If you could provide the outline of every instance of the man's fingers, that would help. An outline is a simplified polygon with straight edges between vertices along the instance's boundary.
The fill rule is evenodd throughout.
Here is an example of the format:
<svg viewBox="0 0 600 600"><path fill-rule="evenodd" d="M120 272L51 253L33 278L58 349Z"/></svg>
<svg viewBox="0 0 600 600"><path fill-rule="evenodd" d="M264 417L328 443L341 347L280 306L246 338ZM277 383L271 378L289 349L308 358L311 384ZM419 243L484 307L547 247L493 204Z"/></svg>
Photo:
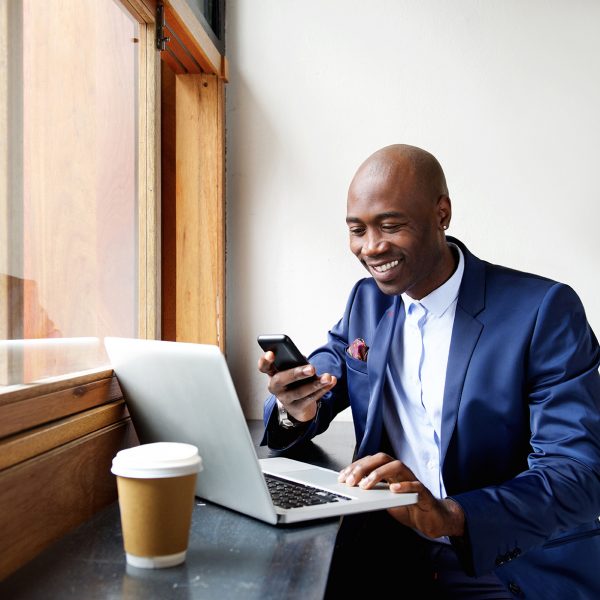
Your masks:
<svg viewBox="0 0 600 600"><path fill-rule="evenodd" d="M379 467L395 459L384 453L377 453L379 454L367 456L353 463L341 471L338 477L338 481L343 482L352 486L357 485L364 478L368 476Z"/></svg>
<svg viewBox="0 0 600 600"><path fill-rule="evenodd" d="M306 421L312 419L316 412L316 406L321 397L336 385L337 379L333 376L328 374L324 374L317 380L294 388L294 389L274 394L292 416L302 421Z"/></svg>
<svg viewBox="0 0 600 600"><path fill-rule="evenodd" d="M263 373L273 376L275 374L274 363L275 357L273 351L268 351L259 358L258 363L258 370Z"/></svg>
<svg viewBox="0 0 600 600"><path fill-rule="evenodd" d="M326 392L334 386L337 381L335 377L327 373L318 378L296 386L291 389L288 388L289 384L294 382L303 380L315 374L314 367L311 365L303 367L299 367L275 374L270 380L268 389L274 395L284 404L290 404L296 401L312 396L314 400L318 399Z"/></svg>
<svg viewBox="0 0 600 600"><path fill-rule="evenodd" d="M288 385L315 375L315 370L311 364L297 367L276 373L271 382L271 393L278 395L278 393L286 389Z"/></svg>
<svg viewBox="0 0 600 600"><path fill-rule="evenodd" d="M401 482L395 482L390 484L390 490L396 493L420 493L426 490L425 486L419 481L403 481Z"/></svg>
<svg viewBox="0 0 600 600"><path fill-rule="evenodd" d="M413 472L402 462L394 459L388 455L383 453L365 457L347 467L341 471L338 480L352 486L357 485L365 489L370 489L382 481L387 483L409 481L414 481L416 478Z"/></svg>

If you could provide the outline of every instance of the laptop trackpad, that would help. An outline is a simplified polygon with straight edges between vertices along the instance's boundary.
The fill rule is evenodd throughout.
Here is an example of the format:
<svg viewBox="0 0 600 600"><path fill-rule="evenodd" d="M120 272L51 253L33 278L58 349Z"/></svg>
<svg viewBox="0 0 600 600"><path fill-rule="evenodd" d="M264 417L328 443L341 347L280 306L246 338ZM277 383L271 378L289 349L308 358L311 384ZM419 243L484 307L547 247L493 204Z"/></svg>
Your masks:
<svg viewBox="0 0 600 600"><path fill-rule="evenodd" d="M271 457L273 458L259 459L262 469L267 473L280 476L312 485L319 486L337 487L341 485L337 482L338 472L330 469L325 469L311 464L282 457Z"/></svg>
<svg viewBox="0 0 600 600"><path fill-rule="evenodd" d="M285 476L291 479L295 479L305 483L317 486L338 487L339 483L337 480L338 473L333 471L316 468L307 468L309 469L304 469L285 472Z"/></svg>
<svg viewBox="0 0 600 600"><path fill-rule="evenodd" d="M315 468L305 470L286 472L286 477L293 479L298 479L305 483L319 487L326 487L334 490L338 493L343 493L349 495L357 494L362 495L362 488L350 487L343 483L338 482L337 477L338 473L330 471ZM382 489L389 490L389 485L385 482L380 482L371 489Z"/></svg>

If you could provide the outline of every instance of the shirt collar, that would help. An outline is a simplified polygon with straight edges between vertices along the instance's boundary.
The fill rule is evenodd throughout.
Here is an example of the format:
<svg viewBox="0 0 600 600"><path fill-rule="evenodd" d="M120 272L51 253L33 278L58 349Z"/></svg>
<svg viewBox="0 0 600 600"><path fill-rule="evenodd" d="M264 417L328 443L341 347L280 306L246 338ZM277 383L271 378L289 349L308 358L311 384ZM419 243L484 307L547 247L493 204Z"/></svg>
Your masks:
<svg viewBox="0 0 600 600"><path fill-rule="evenodd" d="M406 311L411 303L420 303L431 313L438 317L442 316L450 306L457 298L464 270L464 258L461 249L454 243L448 242L448 245L456 251L458 255L458 265L451 277L440 286L419 301L416 301L405 293L400 294L402 298Z"/></svg>

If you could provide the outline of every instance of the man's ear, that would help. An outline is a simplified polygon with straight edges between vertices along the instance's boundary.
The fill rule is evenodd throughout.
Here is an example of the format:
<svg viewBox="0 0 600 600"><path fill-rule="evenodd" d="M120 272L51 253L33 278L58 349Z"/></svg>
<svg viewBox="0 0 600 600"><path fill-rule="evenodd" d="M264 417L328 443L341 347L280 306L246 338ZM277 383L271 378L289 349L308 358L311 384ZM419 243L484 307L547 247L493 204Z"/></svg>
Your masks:
<svg viewBox="0 0 600 600"><path fill-rule="evenodd" d="M452 214L451 201L448 195L441 195L438 199L436 208L436 212L438 220L438 227L441 229L447 229L450 223Z"/></svg>

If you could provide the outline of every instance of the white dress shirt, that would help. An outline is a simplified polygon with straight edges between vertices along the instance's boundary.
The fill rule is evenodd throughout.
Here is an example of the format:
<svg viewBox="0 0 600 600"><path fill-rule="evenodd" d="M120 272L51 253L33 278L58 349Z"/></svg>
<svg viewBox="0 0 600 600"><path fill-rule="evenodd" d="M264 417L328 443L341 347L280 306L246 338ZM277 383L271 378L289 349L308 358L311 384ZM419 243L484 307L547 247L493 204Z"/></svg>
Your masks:
<svg viewBox="0 0 600 600"><path fill-rule="evenodd" d="M446 494L440 464L442 406L449 350L459 289L464 271L464 259L461 251L456 245L450 244L459 257L457 269L446 282L419 301L402 294L405 316L404 325L397 325L391 347L386 374L383 414L386 428L396 458L404 462L436 498L444 498Z"/></svg>

